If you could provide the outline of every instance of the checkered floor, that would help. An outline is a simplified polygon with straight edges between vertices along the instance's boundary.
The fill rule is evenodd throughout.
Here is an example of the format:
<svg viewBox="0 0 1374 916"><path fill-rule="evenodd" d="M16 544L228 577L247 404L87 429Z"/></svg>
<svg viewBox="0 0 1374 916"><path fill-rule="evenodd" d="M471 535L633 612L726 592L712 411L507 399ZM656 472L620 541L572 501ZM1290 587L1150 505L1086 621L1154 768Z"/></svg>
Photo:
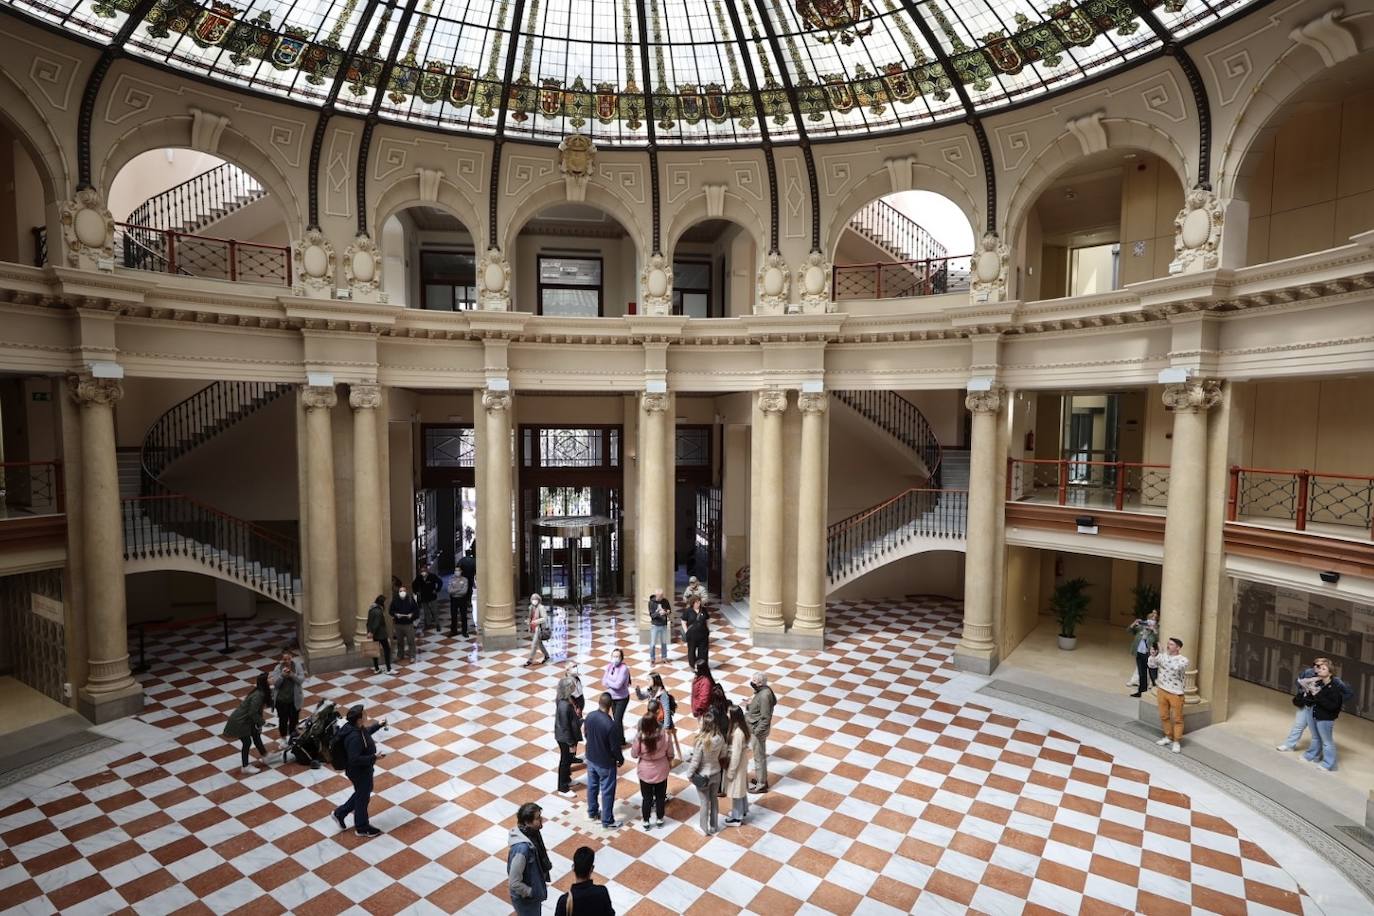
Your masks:
<svg viewBox="0 0 1374 916"><path fill-rule="evenodd" d="M474 657L466 641L430 638L419 662L391 676L364 671L330 675L308 684L308 704L324 696L348 704L361 698L392 727L378 734L383 752L370 812L385 836L367 841L336 829L328 813L349 791L343 775L279 762L255 777L238 776L238 746L219 736L226 716L291 630L264 626L235 633L236 652L221 654L218 631L171 636L148 652L158 662L144 678L149 702L141 717L165 739L0 809L0 904L9 912L62 913L508 913L504 867L507 832L519 803L543 804L557 888L569 886L572 850L590 842L618 913L1057 913L1320 912L1282 863L1285 849L1263 848L1145 771L1033 722L941 698L960 624L957 604L933 600L831 606L828 649L814 653L755 649L723 622L713 635L712 656L730 697L745 698L748 672L766 667L779 698L772 743L774 791L755 797L749 823L706 838L696 829L697 793L677 774L670 779L667 826L646 833L638 825L638 789L631 764L620 781L617 814L634 825L607 836L585 822L585 799L568 801L554 793L557 751L550 734L558 665L523 669L517 651ZM633 632L628 609L597 611L590 656L581 655L584 682L593 690L610 645ZM668 684L687 714L688 674L676 645ZM628 657L638 683L647 681L647 654L635 645ZM683 739L695 723L683 715ZM574 625L573 649L585 648Z"/></svg>

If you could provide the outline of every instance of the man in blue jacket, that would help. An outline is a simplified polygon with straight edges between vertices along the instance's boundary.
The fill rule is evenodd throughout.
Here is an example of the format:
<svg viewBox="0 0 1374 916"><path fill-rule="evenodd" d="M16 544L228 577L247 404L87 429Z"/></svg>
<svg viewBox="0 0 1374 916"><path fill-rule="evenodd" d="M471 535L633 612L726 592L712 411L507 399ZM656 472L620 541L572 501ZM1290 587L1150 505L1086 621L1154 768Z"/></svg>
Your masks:
<svg viewBox="0 0 1374 916"><path fill-rule="evenodd" d="M614 809L618 768L624 763L615 721L610 714L613 705L610 694L603 692L598 702L598 709L589 714L584 721L584 737L586 744L584 755L588 776L588 818L593 821L599 820L605 830L614 830L624 825L615 820Z"/></svg>
<svg viewBox="0 0 1374 916"><path fill-rule="evenodd" d="M373 773L378 756L372 735L385 725L385 720L377 724L365 715L363 705L355 705L349 709L346 720L335 740L342 741L346 751L345 773L353 786L353 792L344 804L332 813L341 829L347 829L346 817L353 812L356 834L362 837L376 837L383 832L369 824L368 807L373 787Z"/></svg>
<svg viewBox="0 0 1374 916"><path fill-rule="evenodd" d="M1294 684L1296 710L1293 724L1289 733L1281 745L1276 746L1276 750L1285 752L1295 750L1302 738L1304 731L1312 727L1312 707L1306 704L1298 705L1298 698L1304 692L1300 683L1301 680L1315 677L1315 666L1324 663L1330 666L1330 660L1324 657L1316 657L1312 664L1300 673ZM1348 702L1354 698L1354 691L1341 678L1333 677L1332 681L1340 691L1344 702Z"/></svg>

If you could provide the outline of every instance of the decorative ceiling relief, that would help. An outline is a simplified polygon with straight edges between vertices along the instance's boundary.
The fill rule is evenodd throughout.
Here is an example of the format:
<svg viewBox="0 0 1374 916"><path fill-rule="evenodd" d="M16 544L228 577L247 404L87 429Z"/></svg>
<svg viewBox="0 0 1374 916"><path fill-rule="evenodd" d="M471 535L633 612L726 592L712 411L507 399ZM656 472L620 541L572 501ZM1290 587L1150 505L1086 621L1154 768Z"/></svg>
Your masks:
<svg viewBox="0 0 1374 916"><path fill-rule="evenodd" d="M351 206L352 196L349 184L350 164L356 158L352 148L354 137L353 131L337 128L331 132L330 142L325 160L324 177L324 211L327 216L345 218L352 217Z"/></svg>

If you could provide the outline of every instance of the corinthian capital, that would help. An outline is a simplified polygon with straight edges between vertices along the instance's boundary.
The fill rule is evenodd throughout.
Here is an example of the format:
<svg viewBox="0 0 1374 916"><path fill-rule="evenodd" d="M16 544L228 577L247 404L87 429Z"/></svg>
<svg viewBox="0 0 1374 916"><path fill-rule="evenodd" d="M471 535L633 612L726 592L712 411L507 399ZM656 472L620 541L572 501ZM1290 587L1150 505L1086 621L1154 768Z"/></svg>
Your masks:
<svg viewBox="0 0 1374 916"><path fill-rule="evenodd" d="M96 378L88 374L70 374L66 380L72 400L79 405L94 405L107 406L122 398L123 394L122 384L117 379Z"/></svg>
<svg viewBox="0 0 1374 916"><path fill-rule="evenodd" d="M667 394L662 392L646 392L641 395L641 407L645 412L652 413L664 412L669 408L669 398Z"/></svg>
<svg viewBox="0 0 1374 916"><path fill-rule="evenodd" d="M798 398L798 407L802 414L821 414L827 409L828 401L828 395L824 393L801 393Z"/></svg>
<svg viewBox="0 0 1374 916"><path fill-rule="evenodd" d="M1221 381L1213 379L1191 379L1187 382L1165 386L1162 397L1164 405L1175 412L1206 412L1218 404L1221 398Z"/></svg>
<svg viewBox="0 0 1374 916"><path fill-rule="evenodd" d="M781 388L769 388L759 391L758 396L759 409L765 414L782 414L787 409L787 392Z"/></svg>
<svg viewBox="0 0 1374 916"><path fill-rule="evenodd" d="M307 410L320 409L333 409L337 404L337 392L333 386L316 386L306 385L301 388L303 405Z"/></svg>
<svg viewBox="0 0 1374 916"><path fill-rule="evenodd" d="M381 403L381 389L379 385L359 384L350 385L349 401L350 407L355 410L364 409L377 409Z"/></svg>
<svg viewBox="0 0 1374 916"><path fill-rule="evenodd" d="M1005 390L999 387L995 387L985 391L971 391L967 393L965 403L968 410L973 413L995 413L1002 408L1005 398Z"/></svg>
<svg viewBox="0 0 1374 916"><path fill-rule="evenodd" d="M482 396L483 409L488 413L509 410L511 399L509 391L498 391L484 388Z"/></svg>

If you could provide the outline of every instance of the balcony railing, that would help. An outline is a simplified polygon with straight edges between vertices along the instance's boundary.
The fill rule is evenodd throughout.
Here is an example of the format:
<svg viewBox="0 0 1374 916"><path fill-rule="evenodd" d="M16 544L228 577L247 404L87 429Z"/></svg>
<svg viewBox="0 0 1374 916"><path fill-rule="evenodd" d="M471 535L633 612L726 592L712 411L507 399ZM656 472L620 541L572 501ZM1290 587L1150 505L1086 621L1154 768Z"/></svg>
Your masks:
<svg viewBox="0 0 1374 916"><path fill-rule="evenodd" d="M913 488L906 491L876 506L829 526L827 533L827 574L832 581L881 564L884 557L916 538L961 540L965 537L967 522L967 491Z"/></svg>
<svg viewBox="0 0 1374 916"><path fill-rule="evenodd" d="M1169 483L1169 465L1136 462L1063 459L1008 459L1007 500L1113 509L1117 511L1160 511L1167 506Z"/></svg>
<svg viewBox="0 0 1374 916"><path fill-rule="evenodd" d="M117 222L115 244L116 257L120 265L126 268L207 278L284 286L291 286L290 248L199 235Z"/></svg>
<svg viewBox="0 0 1374 916"><path fill-rule="evenodd" d="M1374 477L1316 472L1303 469L1276 469L1233 466L1230 470L1227 510L1227 520L1262 524L1269 522L1291 522L1297 531L1313 530L1341 536L1374 538Z"/></svg>
<svg viewBox="0 0 1374 916"><path fill-rule="evenodd" d="M968 290L970 283L971 255L863 264L838 265L833 268L832 294L835 301L863 299L884 299L935 295Z"/></svg>
<svg viewBox="0 0 1374 916"><path fill-rule="evenodd" d="M901 259L938 259L947 256L947 251L931 234L910 217L882 199L872 202L856 212L850 221L850 227Z"/></svg>
<svg viewBox="0 0 1374 916"><path fill-rule="evenodd" d="M13 518L60 514L65 513L65 500L62 465L59 460L0 463L0 518Z"/></svg>

